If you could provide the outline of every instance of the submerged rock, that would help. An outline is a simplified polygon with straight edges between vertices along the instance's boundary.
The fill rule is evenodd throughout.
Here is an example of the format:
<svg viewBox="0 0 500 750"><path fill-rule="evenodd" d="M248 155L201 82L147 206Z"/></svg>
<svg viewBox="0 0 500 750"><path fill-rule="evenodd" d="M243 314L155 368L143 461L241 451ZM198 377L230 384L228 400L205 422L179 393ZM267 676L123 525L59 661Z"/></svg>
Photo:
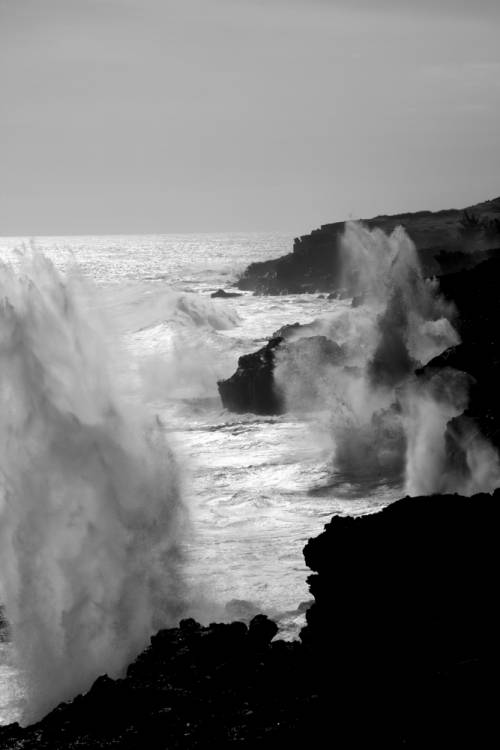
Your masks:
<svg viewBox="0 0 500 750"><path fill-rule="evenodd" d="M212 298L235 298L240 297L243 295L241 293L233 292L228 292L224 290L219 288L217 291L213 292L210 296Z"/></svg>
<svg viewBox="0 0 500 750"><path fill-rule="evenodd" d="M326 732L331 747L483 747L495 744L496 710L490 681L499 623L495 595L498 569L497 532L500 501L499 491L492 495L405 498L375 514L355 518L334 517L321 535L309 541L304 550L307 564L315 572L307 579L315 602L308 608L300 642L275 641L276 625L260 614L247 625L240 622L203 627L192 619L183 620L178 628L160 631L120 681L101 676L88 693L56 708L40 722L24 729L15 724L0 728L1 750L59 750L70 748L220 748L236 742L250 748L311 742L311 736Z"/></svg>

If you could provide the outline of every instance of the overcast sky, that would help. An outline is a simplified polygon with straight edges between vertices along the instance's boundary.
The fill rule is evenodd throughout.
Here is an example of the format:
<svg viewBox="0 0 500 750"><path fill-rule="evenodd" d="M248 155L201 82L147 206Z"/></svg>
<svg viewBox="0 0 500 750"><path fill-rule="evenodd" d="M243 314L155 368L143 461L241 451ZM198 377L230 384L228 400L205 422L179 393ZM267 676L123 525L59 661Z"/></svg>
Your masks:
<svg viewBox="0 0 500 750"><path fill-rule="evenodd" d="M0 235L279 230L303 234L324 222L385 212L461 206L500 195L500 0L158 0L0 0Z"/></svg>

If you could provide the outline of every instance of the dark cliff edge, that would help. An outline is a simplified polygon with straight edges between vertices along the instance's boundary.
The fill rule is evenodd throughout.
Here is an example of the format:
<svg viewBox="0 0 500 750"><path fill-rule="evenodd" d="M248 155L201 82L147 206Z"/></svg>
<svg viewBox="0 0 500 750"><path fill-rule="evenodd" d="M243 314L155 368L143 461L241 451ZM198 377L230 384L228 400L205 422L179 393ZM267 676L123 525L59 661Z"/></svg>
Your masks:
<svg viewBox="0 0 500 750"><path fill-rule="evenodd" d="M82 748L219 748L234 743L248 747L273 747L305 741L321 747L321 731L328 747L474 747L491 746L498 731L490 680L498 627L496 599L498 555L497 536L500 492L491 495L405 498L375 514L356 517L334 517L322 534L308 542L304 551L307 564L314 571L308 581L314 600L299 642L272 641L278 628L262 614L253 619L248 627L240 622L202 627L193 620L184 620L178 628L160 631L120 681L101 676L88 693L58 707L40 722L24 729L15 724L0 729L0 747L4 750Z"/></svg>
<svg viewBox="0 0 500 750"><path fill-rule="evenodd" d="M445 297L454 302L458 312L456 324L462 341L458 346L450 348L434 359L417 373L422 376L448 366L471 375L469 389L469 401L465 413L453 421L454 428L458 429L466 420L472 420L484 437L491 441L496 448L500 450L500 394L498 386L500 379L500 329L498 323L500 316L500 258L492 258L469 270L447 275L440 278L440 288Z"/></svg>
<svg viewBox="0 0 500 750"><path fill-rule="evenodd" d="M463 209L451 209L434 212L428 211L379 216L361 221L370 229L378 228L390 234L397 225L402 225L416 245L426 275L437 275L469 268L500 250L500 197ZM331 292L338 289L341 279L340 238L344 231L345 221L324 225L308 234L295 239L292 253L273 260L251 264L244 272L238 282L238 287L243 290L252 290L259 294L278 294L312 292Z"/></svg>

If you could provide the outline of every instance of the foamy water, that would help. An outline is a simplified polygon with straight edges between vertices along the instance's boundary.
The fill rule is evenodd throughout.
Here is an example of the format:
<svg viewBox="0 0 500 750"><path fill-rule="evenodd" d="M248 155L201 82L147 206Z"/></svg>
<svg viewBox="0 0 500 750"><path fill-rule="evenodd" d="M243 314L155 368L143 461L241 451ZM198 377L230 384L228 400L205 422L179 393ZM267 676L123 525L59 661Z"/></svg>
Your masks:
<svg viewBox="0 0 500 750"><path fill-rule="evenodd" d="M278 619L285 637L295 636L303 620L298 605L309 598L302 548L309 537L318 533L333 513L361 513L396 499L401 487L361 482L355 485L339 477L332 481L332 446L328 435L323 435L313 415L272 418L230 414L221 407L215 381L234 373L239 355L259 348L276 329L287 323L307 323L336 309L348 311L348 303L327 301L315 295L260 297L247 293L236 299L210 300L210 291L229 286L250 262L278 256L291 250L291 237L275 235L200 235L190 236L42 238L35 243L61 270L75 264L96 288L88 301L110 335L110 356L115 356L114 338L126 356L115 363L115 375L125 383L131 403L140 398L158 418L158 429L165 432L182 469L184 496L190 511L191 525L184 543L184 574L192 592L194 613L206 618L237 617L253 611L266 611ZM0 659L0 722L13 720L23 695L13 656L6 644ZM16 263L15 251L22 239L4 239L0 241L0 256Z"/></svg>

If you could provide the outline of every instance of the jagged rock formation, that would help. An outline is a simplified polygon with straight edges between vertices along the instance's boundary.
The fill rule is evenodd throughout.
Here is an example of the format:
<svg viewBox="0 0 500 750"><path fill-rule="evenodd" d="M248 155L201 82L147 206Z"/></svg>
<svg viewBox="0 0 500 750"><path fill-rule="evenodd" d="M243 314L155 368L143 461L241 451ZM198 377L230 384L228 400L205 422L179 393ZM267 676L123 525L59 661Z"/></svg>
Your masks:
<svg viewBox="0 0 500 750"><path fill-rule="evenodd" d="M210 296L212 298L221 298L225 299L230 298L236 298L242 296L240 293L234 292L228 292L224 290L219 288L217 291L213 292Z"/></svg>
<svg viewBox="0 0 500 750"><path fill-rule="evenodd" d="M485 518L498 520L500 493L479 495L468 500L457 495L405 498L376 514L355 518L334 518L319 537L309 541L304 550L307 565L316 572L308 580L315 602L306 614L307 626L301 632L301 641L310 651L323 680L332 679L333 705L358 705L358 720L368 722L373 738L380 732L387 743L418 747L482 744L478 737L486 728L490 699L487 674L491 670L498 620L490 588L494 583L498 561L495 545L496 529L487 528Z"/></svg>
<svg viewBox="0 0 500 750"><path fill-rule="evenodd" d="M443 368L452 368L470 375L469 388L469 403L464 415L452 420L449 432L451 441L450 450L454 450L453 433L458 437L465 428L470 433L471 424L500 451L500 444L500 342L500 258L491 258L469 269L439 277L440 289L444 296L454 303L458 313L453 323L458 329L462 343L457 346L447 350L417 371L418 376L425 377ZM276 356L284 339L293 341L290 347L301 345L304 349L308 340L318 339L321 328L320 320L306 325L292 324L277 331L269 344L258 352L240 358L237 372L229 379L218 384L224 406L230 410L266 414L282 413L286 406L277 394L273 374ZM325 356L334 362L336 353L324 345ZM256 371L255 364L260 361L262 370ZM329 342L331 347L335 346L334 342Z"/></svg>
<svg viewBox="0 0 500 750"><path fill-rule="evenodd" d="M161 631L120 681L101 677L87 694L57 708L40 722L23 730L16 724L0 728L0 750L59 750L70 748L222 748L236 742L245 747L278 747L308 742L322 733L333 748L379 747L490 747L497 743L496 698L490 681L499 622L495 596L498 560L496 540L500 495L407 497L378 513L356 518L335 517L320 536L305 545L305 560L315 573L308 579L314 600L299 642L272 641L278 628L263 615L255 617L248 628L244 623L204 627L185 619L179 628Z"/></svg>
<svg viewBox="0 0 500 750"><path fill-rule="evenodd" d="M290 374L293 374L294 364L302 361L311 361L315 363L316 372L325 365L339 361L343 356L343 348L325 336L317 335L308 336L295 341L291 340L294 336L315 330L314 323L304 326L297 324L285 326L270 339L267 345L256 352L239 358L237 371L228 379L217 382L223 406L231 411L239 413L253 413L267 415L279 415L287 409L282 395L276 386L274 376L277 354L286 355L289 366Z"/></svg>
<svg viewBox="0 0 500 750"><path fill-rule="evenodd" d="M363 221L369 229L379 228L389 234L397 225L402 225L416 245L424 271L427 275L438 275L468 268L485 259L500 248L500 197L462 210L451 209L434 212L429 211L379 216ZM273 260L251 264L242 275L238 283L239 289L255 291L260 294L276 294L310 292L331 292L339 287L341 267L339 240L344 231L345 221L324 225L308 234L295 239L292 253Z"/></svg>
<svg viewBox="0 0 500 750"><path fill-rule="evenodd" d="M444 352L419 371L420 376L425 376L445 367L449 367L470 374L469 403L463 417L454 420L454 430L460 430L464 420L472 420L484 436L500 450L500 394L498 386L500 379L500 330L498 324L500 317L500 258L494 258L480 264L474 268L445 276L440 279L440 287L443 294L455 303L458 313L456 323L463 343Z"/></svg>
<svg viewBox="0 0 500 750"><path fill-rule="evenodd" d="M279 337L270 339L266 346L251 354L241 356L238 361L238 367L236 371L229 379L218 381L218 387L223 406L229 410L238 413L252 412L258 414L281 414L284 410L284 402L274 386L274 378L273 374L275 365L274 354L283 339Z"/></svg>
<svg viewBox="0 0 500 750"><path fill-rule="evenodd" d="M2 605L0 605L0 643L5 640L8 640L10 634L9 631L9 626L7 621L5 615L4 609Z"/></svg>

